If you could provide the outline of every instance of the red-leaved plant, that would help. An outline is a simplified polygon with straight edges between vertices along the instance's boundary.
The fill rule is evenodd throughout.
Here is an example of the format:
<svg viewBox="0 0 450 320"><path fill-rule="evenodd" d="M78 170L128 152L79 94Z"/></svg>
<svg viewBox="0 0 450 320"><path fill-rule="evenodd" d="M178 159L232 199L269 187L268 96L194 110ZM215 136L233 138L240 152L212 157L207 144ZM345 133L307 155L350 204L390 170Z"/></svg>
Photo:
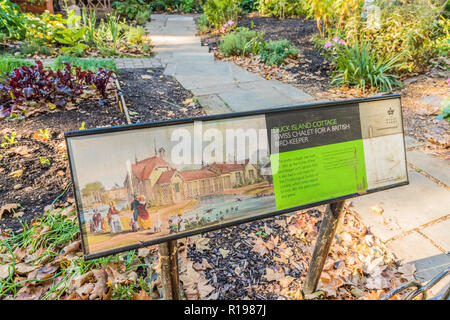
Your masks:
<svg viewBox="0 0 450 320"><path fill-rule="evenodd" d="M1 76L0 85L0 118L10 117L11 113L24 112L32 108L42 108L46 106L50 106L64 108L68 102L83 94L83 88L89 85L93 85L102 97L98 102L103 105L103 101L106 97L106 89L113 71L109 70L100 69L95 73L89 70L83 72L78 66L73 73L70 63L64 63L65 67L63 71L59 70L56 72L50 69L44 69L42 62L37 60L36 65L28 67L22 66L13 70L9 76Z"/></svg>

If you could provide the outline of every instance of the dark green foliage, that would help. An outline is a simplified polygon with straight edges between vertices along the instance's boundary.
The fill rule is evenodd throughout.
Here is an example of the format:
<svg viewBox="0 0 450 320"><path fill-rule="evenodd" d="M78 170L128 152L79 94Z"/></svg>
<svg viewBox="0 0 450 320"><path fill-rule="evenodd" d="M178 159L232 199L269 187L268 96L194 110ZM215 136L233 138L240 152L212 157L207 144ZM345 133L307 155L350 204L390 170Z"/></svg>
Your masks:
<svg viewBox="0 0 450 320"><path fill-rule="evenodd" d="M296 56L300 51L295 47L287 40L283 39L284 40L272 41L268 41L261 52L260 55L263 62L268 65L275 65L279 66L284 62L286 58Z"/></svg>
<svg viewBox="0 0 450 320"><path fill-rule="evenodd" d="M261 61L268 65L280 65L284 62L286 58L296 56L300 51L286 39L275 41L265 41L263 38L263 34L258 33L255 31L244 28L237 28L239 29L235 32L227 34L219 44L219 51L226 56L238 55L242 55L244 56L249 54L260 55Z"/></svg>
<svg viewBox="0 0 450 320"><path fill-rule="evenodd" d="M33 39L33 40L23 43L21 47L21 53L24 55L32 54L33 55L37 54L38 55L43 55L48 56L51 54L51 50L42 40L38 39Z"/></svg>
<svg viewBox="0 0 450 320"><path fill-rule="evenodd" d="M237 0L208 0L203 7L204 12L208 21L214 28L219 29L228 21L232 21L236 23L237 18L241 11L241 9L238 5Z"/></svg>
<svg viewBox="0 0 450 320"><path fill-rule="evenodd" d="M151 5L143 0L127 0L122 2L118 1L113 2L111 6L115 9L120 16L126 17L130 20L136 20L137 23L144 24L150 18L151 10Z"/></svg>
<svg viewBox="0 0 450 320"><path fill-rule="evenodd" d="M240 29L239 31L227 34L224 38L219 44L219 51L226 56L239 55L244 55L253 51L250 47L249 43L257 37L257 32L247 29Z"/></svg>
<svg viewBox="0 0 450 320"><path fill-rule="evenodd" d="M247 13L251 12L255 10L257 6L257 0L241 0L239 5L242 9L243 11Z"/></svg>
<svg viewBox="0 0 450 320"><path fill-rule="evenodd" d="M345 46L339 51L334 59L335 65L335 70L332 75L332 79L331 84L338 85L349 85L364 90L368 87L374 88L378 88L383 91L391 91L393 87L401 85L396 76L388 72L395 68L400 56L392 58L387 58L377 55L377 52L372 49L369 43L365 42L357 42L352 46Z"/></svg>

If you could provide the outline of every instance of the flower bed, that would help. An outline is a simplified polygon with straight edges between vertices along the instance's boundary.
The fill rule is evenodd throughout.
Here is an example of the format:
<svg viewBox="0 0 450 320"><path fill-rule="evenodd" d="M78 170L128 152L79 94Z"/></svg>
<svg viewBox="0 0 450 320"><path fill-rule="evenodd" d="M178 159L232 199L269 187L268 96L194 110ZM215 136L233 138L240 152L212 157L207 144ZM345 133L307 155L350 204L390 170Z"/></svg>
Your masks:
<svg viewBox="0 0 450 320"><path fill-rule="evenodd" d="M8 0L0 0L0 52L13 54L20 57L52 57L61 54L69 54L79 56L101 56L105 57L116 56L148 56L152 53L150 40L143 27L130 24L112 14L108 14L103 18L97 16L95 10L89 11L83 9L80 16L76 15L73 9L64 17L60 14L52 14L47 11L42 14L36 15L29 13L22 13L18 5L14 4Z"/></svg>
<svg viewBox="0 0 450 320"><path fill-rule="evenodd" d="M0 207L10 204L20 204L19 209L15 210L16 214L4 214L0 221L0 231L11 229L18 231L23 229L22 223L27 223L42 214L45 207L51 204L59 196L54 206L64 205L72 196L71 182L63 133L70 130L127 124L125 115L121 113L118 103L119 94L113 82L111 78L106 88L105 97L89 86L84 87L83 93L77 99L68 101L65 107L58 107L50 109L46 104L32 115L19 113L15 116L1 119L0 140ZM183 88L176 80L163 75L163 68L121 70L118 74L118 79L133 123L190 117L204 114L202 108L195 102L191 93ZM98 104L100 99L104 100L102 104ZM91 61L90 66L96 65ZM74 59L74 63L81 63Z"/></svg>

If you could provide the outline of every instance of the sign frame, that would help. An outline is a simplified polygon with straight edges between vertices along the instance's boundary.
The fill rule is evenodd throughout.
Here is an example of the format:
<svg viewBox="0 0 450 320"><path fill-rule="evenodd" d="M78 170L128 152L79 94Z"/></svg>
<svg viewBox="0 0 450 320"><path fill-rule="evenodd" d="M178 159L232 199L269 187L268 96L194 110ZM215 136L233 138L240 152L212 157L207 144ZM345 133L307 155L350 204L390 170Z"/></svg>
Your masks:
<svg viewBox="0 0 450 320"><path fill-rule="evenodd" d="M267 109L261 109L242 112L228 113L159 121L125 125L68 131L64 132L65 142L68 147L68 139L72 137L110 133L115 133L132 130L160 127L183 124L191 124L198 121L203 121L222 120L250 116L263 115L275 113L304 110L334 106L343 106L362 103L394 99L399 99L400 105L400 110L402 110L400 94L389 94L378 96L334 101L318 102L299 105L278 107ZM200 228L193 230L172 234L147 241L141 241L138 243L96 253L87 253L85 248L83 234L81 234L83 248L83 255L85 260L90 260L153 245L204 233L268 218L296 211L331 203L402 186L409 184L408 170L406 166L406 181L401 182L386 186L378 187L359 192L337 197L305 204L289 208L247 217ZM81 233L83 229L81 224L79 204L81 200L77 198L77 192L75 192L74 177L74 165L69 146L67 149L73 193L75 200L78 222ZM403 115L400 111L401 128L402 132L405 161L406 165L406 146L404 136Z"/></svg>

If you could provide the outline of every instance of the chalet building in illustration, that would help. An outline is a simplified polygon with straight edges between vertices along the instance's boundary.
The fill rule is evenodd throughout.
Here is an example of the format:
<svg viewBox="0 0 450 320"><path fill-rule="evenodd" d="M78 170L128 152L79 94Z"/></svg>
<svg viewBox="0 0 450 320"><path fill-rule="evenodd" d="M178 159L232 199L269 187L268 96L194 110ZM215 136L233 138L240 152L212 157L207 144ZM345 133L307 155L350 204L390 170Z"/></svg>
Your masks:
<svg viewBox="0 0 450 320"><path fill-rule="evenodd" d="M138 161L131 165L130 172L125 180L125 187L127 188L130 198L135 194L142 194L155 205L162 205L173 204L185 200L193 199L201 197L220 194L225 190L240 186L256 183L261 177L257 168L247 160L242 163L214 163L202 166L202 169L190 170L177 170L171 167L169 163L164 159L164 149L160 147L158 155Z"/></svg>

